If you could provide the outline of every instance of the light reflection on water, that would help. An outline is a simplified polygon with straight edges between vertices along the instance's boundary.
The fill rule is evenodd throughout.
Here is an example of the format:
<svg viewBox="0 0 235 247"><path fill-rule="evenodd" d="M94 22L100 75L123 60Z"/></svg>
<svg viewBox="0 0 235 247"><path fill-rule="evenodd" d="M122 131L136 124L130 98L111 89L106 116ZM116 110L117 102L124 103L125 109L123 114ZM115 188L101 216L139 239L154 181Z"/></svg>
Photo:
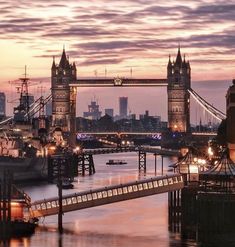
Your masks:
<svg viewBox="0 0 235 247"><path fill-rule="evenodd" d="M31 246L37 247L46 246L60 247L61 246L103 247L114 246L140 247L155 246L163 247L182 246L197 246L192 243L185 245L182 243L179 236L168 233L168 223L167 194L162 194L108 205L67 213L63 217L64 234L61 238L57 232L57 216L46 217L43 221L41 220L40 225L35 234L29 238L15 239L8 244L13 247L18 247L22 246L26 247ZM96 174L92 176L79 177L75 183L75 189L63 191L64 194L91 189L114 184L124 183L128 181L138 180L140 178L154 176L154 155L147 155L147 174L143 174L139 175L137 156L134 152L121 154L103 155L95 156L94 160L96 168ZM32 185L28 185L23 188L31 197L32 201L49 197L53 197L57 195L57 186L45 183L38 186ZM105 164L109 158L124 159L129 163L127 165L119 166L108 166ZM167 172L169 164L175 163L173 159L164 158L164 171ZM161 159L159 156L158 161L158 173L160 175Z"/></svg>

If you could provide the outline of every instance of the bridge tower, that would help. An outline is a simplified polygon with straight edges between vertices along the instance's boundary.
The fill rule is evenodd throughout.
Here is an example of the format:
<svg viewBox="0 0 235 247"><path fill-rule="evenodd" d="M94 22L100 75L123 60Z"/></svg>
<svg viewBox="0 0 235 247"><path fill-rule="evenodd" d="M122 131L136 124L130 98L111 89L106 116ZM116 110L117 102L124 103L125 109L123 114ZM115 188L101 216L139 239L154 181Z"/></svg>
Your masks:
<svg viewBox="0 0 235 247"><path fill-rule="evenodd" d="M76 66L74 62L70 64L64 48L62 54L59 65L56 65L54 58L52 63L51 72L51 82L52 104L52 129L59 127L61 128L63 132L70 132L75 133L75 109L76 101L75 103L76 96L73 88L69 86L70 83L75 82L77 78L76 73Z"/></svg>
<svg viewBox="0 0 235 247"><path fill-rule="evenodd" d="M172 62L170 56L167 69L167 79L168 85L167 89L168 97L168 127L173 131L186 132L190 132L190 95L188 91L191 86L191 70L189 61L186 62L185 57L182 59L180 50L179 46L176 61Z"/></svg>

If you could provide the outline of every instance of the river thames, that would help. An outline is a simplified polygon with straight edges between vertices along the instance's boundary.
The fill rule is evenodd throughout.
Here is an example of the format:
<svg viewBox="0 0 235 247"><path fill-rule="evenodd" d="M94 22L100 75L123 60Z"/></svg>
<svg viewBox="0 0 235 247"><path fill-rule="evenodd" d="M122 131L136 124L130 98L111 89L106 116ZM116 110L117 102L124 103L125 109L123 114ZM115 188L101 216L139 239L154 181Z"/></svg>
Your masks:
<svg viewBox="0 0 235 247"><path fill-rule="evenodd" d="M39 226L36 230L35 234L30 237L17 239L11 239L8 246L17 247L27 247L31 246L36 247L48 246L59 247L65 246L98 247L122 246L129 247L143 247L156 246L161 247L194 246L199 246L194 242L180 240L180 234L171 233L168 229L168 196L166 192L165 194L156 195L102 206L66 213L63 218L64 233L61 237L57 232L57 216L51 216L40 220ZM118 184L139 179L145 177L149 178L155 176L154 165L154 157L151 153L147 157L147 174L139 174L138 169L138 158L136 153L120 153L118 154L94 156L94 160L96 169L96 173L92 176L78 177L74 183L75 188L71 190L63 190L63 195L110 185ZM21 185L21 188L31 197L32 201L57 196L57 186L53 184L42 183L38 185L34 184ZM127 165L107 166L106 162L110 159L123 159L127 161ZM177 160L164 157L164 174L168 173L169 165L174 163ZM161 157L158 157L157 164L157 175L161 175Z"/></svg>

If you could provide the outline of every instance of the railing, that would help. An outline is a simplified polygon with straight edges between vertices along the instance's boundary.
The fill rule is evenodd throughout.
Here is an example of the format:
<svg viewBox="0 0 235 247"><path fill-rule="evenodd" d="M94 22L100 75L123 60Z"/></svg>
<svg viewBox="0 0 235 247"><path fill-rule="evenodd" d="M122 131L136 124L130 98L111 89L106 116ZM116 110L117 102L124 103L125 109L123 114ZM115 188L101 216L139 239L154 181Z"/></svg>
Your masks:
<svg viewBox="0 0 235 247"><path fill-rule="evenodd" d="M183 181L183 177L180 175L170 175L172 176L156 177L127 183L113 186L109 186L97 189L82 192L69 195L63 196L62 202L63 208L63 212L68 212L101 205L127 200L138 198L171 191L176 190L182 189L184 185ZM38 217L53 215L58 213L59 207L59 197L52 198L39 201L37 201L31 204L33 216Z"/></svg>

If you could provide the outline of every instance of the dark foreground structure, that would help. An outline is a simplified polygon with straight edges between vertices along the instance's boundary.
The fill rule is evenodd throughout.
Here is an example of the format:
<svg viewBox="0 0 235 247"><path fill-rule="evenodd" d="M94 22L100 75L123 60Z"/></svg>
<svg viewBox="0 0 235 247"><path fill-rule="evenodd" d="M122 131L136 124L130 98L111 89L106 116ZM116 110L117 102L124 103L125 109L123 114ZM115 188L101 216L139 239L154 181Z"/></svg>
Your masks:
<svg viewBox="0 0 235 247"><path fill-rule="evenodd" d="M235 165L231 159L225 153L222 158L210 169L199 174L199 181L190 181L186 183L184 188L179 191L169 192L169 227L172 232L180 233L182 238L188 240L195 240L203 246L235 246L235 178Z"/></svg>
<svg viewBox="0 0 235 247"><path fill-rule="evenodd" d="M5 240L12 237L27 236L33 234L36 226L36 219L30 217L30 208L31 202L29 197L23 192L17 189L12 183L12 174L8 171L4 171L3 177L0 180L0 241Z"/></svg>

